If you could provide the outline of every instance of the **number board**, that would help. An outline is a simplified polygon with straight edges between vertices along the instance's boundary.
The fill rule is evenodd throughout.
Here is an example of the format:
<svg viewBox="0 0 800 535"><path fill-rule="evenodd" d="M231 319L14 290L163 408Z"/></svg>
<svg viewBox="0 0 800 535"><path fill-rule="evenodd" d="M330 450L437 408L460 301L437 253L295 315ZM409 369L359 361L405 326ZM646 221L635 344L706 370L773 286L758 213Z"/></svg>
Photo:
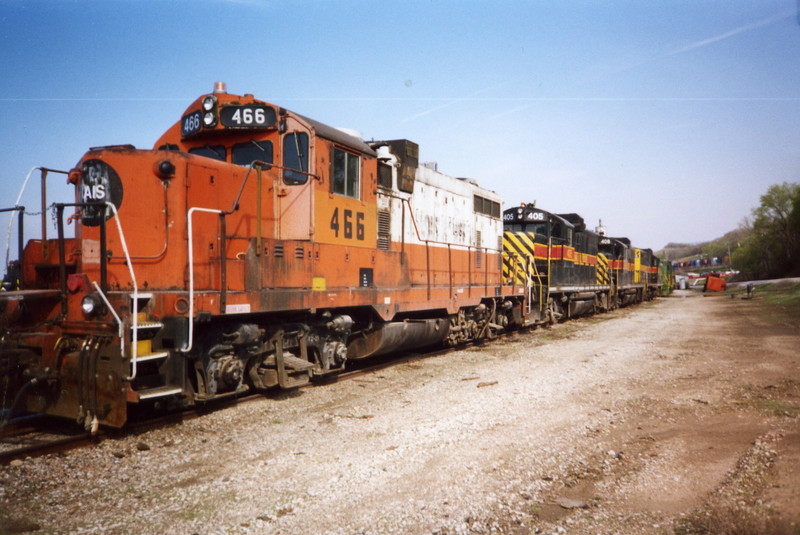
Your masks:
<svg viewBox="0 0 800 535"><path fill-rule="evenodd" d="M508 222L521 221L531 221L542 222L547 221L547 215L545 212L528 210L523 213L509 211L503 214L503 221Z"/></svg>
<svg viewBox="0 0 800 535"><path fill-rule="evenodd" d="M233 105L222 107L220 111L220 120L223 126L227 128L268 128L274 126L277 121L276 111L271 107L260 105L245 105L243 106Z"/></svg>
<svg viewBox="0 0 800 535"><path fill-rule="evenodd" d="M317 241L324 243L374 248L377 241L377 218L375 206L363 204L359 201L334 195L333 202L329 199L322 199L317 204L317 222L315 230Z"/></svg>
<svg viewBox="0 0 800 535"><path fill-rule="evenodd" d="M187 137L195 134L201 130L201 111L196 111L184 116L181 121L181 137Z"/></svg>
<svg viewBox="0 0 800 535"><path fill-rule="evenodd" d="M525 219L531 221L544 221L547 219L545 213L536 211L530 211L525 215Z"/></svg>

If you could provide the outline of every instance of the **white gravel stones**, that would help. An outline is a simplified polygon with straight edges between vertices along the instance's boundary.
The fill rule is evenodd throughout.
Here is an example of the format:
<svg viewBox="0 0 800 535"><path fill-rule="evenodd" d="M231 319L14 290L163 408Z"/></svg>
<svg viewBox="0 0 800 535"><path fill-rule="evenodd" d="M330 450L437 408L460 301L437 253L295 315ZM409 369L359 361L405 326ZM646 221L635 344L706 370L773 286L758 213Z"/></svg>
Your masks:
<svg viewBox="0 0 800 535"><path fill-rule="evenodd" d="M641 526L667 525L659 515L611 514L603 508L617 488L601 479L615 477L622 462L645 464L647 457L629 453L634 447L612 438L626 429L632 416L663 402L658 389L683 379L673 350L664 344L686 327L661 313L689 302L667 300L616 313L611 320L565 326L569 339L544 342L543 337L558 338L559 328L389 368L359 381L343 381L213 412L202 418L82 449L0 467L0 518L27 519L49 532L189 534L194 533L369 534L390 533L429 534L530 532L532 523L544 532L561 533L593 524ZM710 410L688 398L674 409ZM621 491L649 480L642 474ZM572 507L565 509L554 501L559 497ZM649 433L633 429L634 438ZM583 487L588 496L575 496Z"/></svg>

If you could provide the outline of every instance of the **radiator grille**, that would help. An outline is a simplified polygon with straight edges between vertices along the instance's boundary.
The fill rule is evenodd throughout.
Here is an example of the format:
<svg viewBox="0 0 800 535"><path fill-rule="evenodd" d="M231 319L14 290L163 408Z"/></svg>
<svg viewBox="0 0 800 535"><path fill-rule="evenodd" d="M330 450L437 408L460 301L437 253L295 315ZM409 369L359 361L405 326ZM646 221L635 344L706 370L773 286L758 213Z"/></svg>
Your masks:
<svg viewBox="0 0 800 535"><path fill-rule="evenodd" d="M498 236L497 244L498 260L498 270L502 270L503 268L503 253L502 255L503 247L503 238L502 236Z"/></svg>
<svg viewBox="0 0 800 535"><path fill-rule="evenodd" d="M476 267L480 268L482 261L482 240L481 231L476 231L476 248L477 246L476 255Z"/></svg>
<svg viewBox="0 0 800 535"><path fill-rule="evenodd" d="M378 225L377 248L381 250L389 250L391 238L391 214L389 210L378 210Z"/></svg>

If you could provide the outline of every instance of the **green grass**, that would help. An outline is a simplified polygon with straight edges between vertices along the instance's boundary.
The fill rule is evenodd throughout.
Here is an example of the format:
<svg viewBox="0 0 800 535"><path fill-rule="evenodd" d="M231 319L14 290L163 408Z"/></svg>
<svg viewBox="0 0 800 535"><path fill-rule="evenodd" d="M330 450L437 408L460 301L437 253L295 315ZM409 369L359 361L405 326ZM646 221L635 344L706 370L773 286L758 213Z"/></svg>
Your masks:
<svg viewBox="0 0 800 535"><path fill-rule="evenodd" d="M202 517L202 511L192 508L179 512L177 516L180 520L185 521L191 521L196 520Z"/></svg>
<svg viewBox="0 0 800 535"><path fill-rule="evenodd" d="M800 416L800 407L796 404L787 401L776 399L756 399L744 403L762 412L776 416L787 416L796 418Z"/></svg>
<svg viewBox="0 0 800 535"><path fill-rule="evenodd" d="M761 297L767 302L771 304L787 306L800 306L800 284L796 283L788 283L779 282L775 283L767 283L756 288L756 294Z"/></svg>
<svg viewBox="0 0 800 535"><path fill-rule="evenodd" d="M754 291L754 302L764 305L766 309L765 319L772 323L779 323L800 326L800 284L778 282L757 286ZM747 294L744 286L735 290L731 294L742 297Z"/></svg>
<svg viewBox="0 0 800 535"><path fill-rule="evenodd" d="M764 507L756 508L739 507L731 505L715 507L703 514L697 513L679 520L673 531L677 535L800 535L800 527L794 525L788 520L779 517Z"/></svg>

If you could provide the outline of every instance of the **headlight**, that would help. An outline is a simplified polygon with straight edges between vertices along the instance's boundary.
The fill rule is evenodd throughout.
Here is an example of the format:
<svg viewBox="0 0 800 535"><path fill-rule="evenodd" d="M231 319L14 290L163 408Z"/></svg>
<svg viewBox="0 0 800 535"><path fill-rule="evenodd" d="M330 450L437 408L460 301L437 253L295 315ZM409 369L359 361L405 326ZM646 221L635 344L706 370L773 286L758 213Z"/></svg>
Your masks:
<svg viewBox="0 0 800 535"><path fill-rule="evenodd" d="M99 297L95 294L88 294L82 298L81 307L85 315L89 316L93 316L98 314L101 309L102 303Z"/></svg>
<svg viewBox="0 0 800 535"><path fill-rule="evenodd" d="M202 109L202 116L203 126L206 128L211 128L216 126L218 118L218 110L217 108L218 102L216 97L212 95L208 95L203 100L201 105Z"/></svg>

